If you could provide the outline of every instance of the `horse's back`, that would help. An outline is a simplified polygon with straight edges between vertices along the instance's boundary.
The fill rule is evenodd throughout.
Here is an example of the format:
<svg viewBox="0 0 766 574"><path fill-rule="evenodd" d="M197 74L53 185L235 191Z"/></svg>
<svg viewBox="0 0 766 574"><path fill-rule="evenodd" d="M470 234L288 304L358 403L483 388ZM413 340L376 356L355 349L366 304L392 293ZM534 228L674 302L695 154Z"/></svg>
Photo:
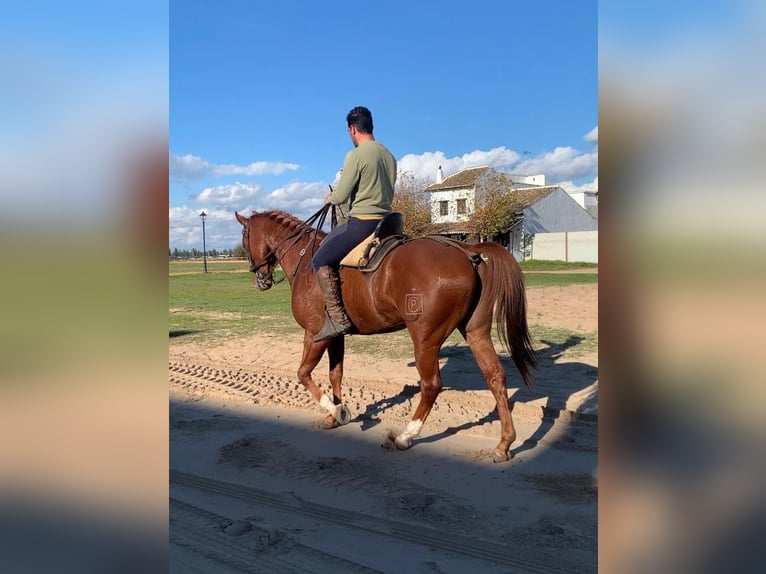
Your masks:
<svg viewBox="0 0 766 574"><path fill-rule="evenodd" d="M397 324L395 328L403 328L407 323L424 320L453 322L453 316L464 316L472 303L477 286L477 276L468 255L456 247L423 238L416 238L398 247L390 253L374 273L368 274L355 270L344 271L344 300L350 313L363 332L381 330L383 323Z"/></svg>

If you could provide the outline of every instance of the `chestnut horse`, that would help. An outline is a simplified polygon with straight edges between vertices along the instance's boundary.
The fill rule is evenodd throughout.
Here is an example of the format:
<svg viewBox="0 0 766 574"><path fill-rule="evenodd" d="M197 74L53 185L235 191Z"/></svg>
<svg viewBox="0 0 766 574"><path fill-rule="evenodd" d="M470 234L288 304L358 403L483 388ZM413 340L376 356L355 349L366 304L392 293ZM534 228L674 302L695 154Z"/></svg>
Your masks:
<svg viewBox="0 0 766 574"><path fill-rule="evenodd" d="M348 267L341 267L342 299L358 334L369 335L407 329L413 341L416 367L420 376L420 400L406 429L397 436L390 434L388 441L400 449L409 448L425 422L442 387L439 365L439 351L449 335L457 328L466 340L496 401L501 427L501 436L493 454L494 462L508 461L510 447L516 436L508 401L505 371L499 360L491 336L493 316L500 339L508 350L527 387L531 385L528 367L536 365L527 325L525 289L521 269L507 249L496 243L450 245L427 238L413 239L394 249L372 274ZM311 269L311 258L325 234L284 211L254 212L249 218L234 213L243 227L243 246L249 258L256 286L261 290L272 288L274 266L280 265L291 284L293 317L304 330L303 354L297 377L317 402L329 412L323 424L329 429L350 421L350 413L341 400L344 351L344 336L314 343L313 339L325 322L324 300ZM323 393L310 376L326 350L328 352L332 399Z"/></svg>

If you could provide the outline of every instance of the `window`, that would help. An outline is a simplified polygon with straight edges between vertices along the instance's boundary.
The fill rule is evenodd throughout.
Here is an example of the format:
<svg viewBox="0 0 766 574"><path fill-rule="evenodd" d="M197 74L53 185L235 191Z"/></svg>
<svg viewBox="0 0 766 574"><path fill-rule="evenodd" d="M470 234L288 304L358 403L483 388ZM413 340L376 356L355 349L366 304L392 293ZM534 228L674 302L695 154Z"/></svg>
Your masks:
<svg viewBox="0 0 766 574"><path fill-rule="evenodd" d="M444 216L448 215L448 201L441 201L440 200L439 205L440 216Z"/></svg>
<svg viewBox="0 0 766 574"><path fill-rule="evenodd" d="M466 199L457 199L457 213L460 214L465 214L467 213L466 208Z"/></svg>

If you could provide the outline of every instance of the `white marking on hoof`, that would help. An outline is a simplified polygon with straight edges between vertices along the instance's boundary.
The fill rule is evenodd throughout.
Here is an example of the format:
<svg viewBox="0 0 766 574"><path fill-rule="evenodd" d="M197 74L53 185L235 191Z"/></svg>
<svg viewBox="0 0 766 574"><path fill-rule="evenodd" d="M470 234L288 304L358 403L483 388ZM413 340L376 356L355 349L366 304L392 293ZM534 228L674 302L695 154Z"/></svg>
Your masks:
<svg viewBox="0 0 766 574"><path fill-rule="evenodd" d="M394 442L397 448L404 450L411 448L413 438L419 435L421 429L423 424L421 420L412 420L407 426L405 430L400 435L395 438Z"/></svg>
<svg viewBox="0 0 766 574"><path fill-rule="evenodd" d="M320 400L320 406L326 409L328 413L336 419L340 425L344 425L351 421L351 412L344 404L334 404L332 399L325 394L323 394Z"/></svg>
<svg viewBox="0 0 766 574"><path fill-rule="evenodd" d="M346 405L341 404L339 414L336 418L340 425L345 425L349 423L352 417L351 412Z"/></svg>

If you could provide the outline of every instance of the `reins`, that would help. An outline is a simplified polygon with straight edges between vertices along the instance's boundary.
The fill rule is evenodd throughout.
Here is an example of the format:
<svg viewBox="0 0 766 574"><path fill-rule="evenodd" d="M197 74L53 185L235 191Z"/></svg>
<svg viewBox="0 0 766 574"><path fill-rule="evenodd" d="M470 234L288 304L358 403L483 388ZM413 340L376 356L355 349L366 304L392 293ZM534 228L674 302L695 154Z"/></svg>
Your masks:
<svg viewBox="0 0 766 574"><path fill-rule="evenodd" d="M250 251L249 240L249 221L247 226L243 226L243 247L246 246L246 251L250 265L249 271L256 274L258 278L265 279L265 274L260 273L259 269L268 264L274 257L281 266L281 260L297 243L301 239L303 234L307 232L313 232L313 236L311 240L311 245L312 253L315 244L318 232L322 227L326 219L327 213L330 210L331 204L326 204L310 217L297 229L277 244L274 248L270 249L262 261L256 264L253 259ZM300 251L298 260L291 276L295 277L302 258L306 252L306 246ZM277 253L280 248L291 239L294 241L284 250L281 258ZM287 277L287 274L278 280L273 280L273 269L272 272L272 281L275 285L281 282ZM333 204L332 217L332 224L335 225L336 219L334 206ZM312 226L316 223L316 227Z"/></svg>

